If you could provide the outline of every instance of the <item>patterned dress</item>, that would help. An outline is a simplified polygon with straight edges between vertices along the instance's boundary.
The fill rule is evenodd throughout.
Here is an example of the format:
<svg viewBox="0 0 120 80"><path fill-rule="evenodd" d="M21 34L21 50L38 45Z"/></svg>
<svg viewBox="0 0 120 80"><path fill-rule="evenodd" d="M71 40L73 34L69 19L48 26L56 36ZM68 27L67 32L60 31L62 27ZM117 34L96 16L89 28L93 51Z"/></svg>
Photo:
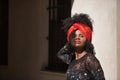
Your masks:
<svg viewBox="0 0 120 80"><path fill-rule="evenodd" d="M57 56L63 61L68 64L69 64L69 66L66 73L67 79L68 80L105 80L104 75L104 73L101 66L99 61L98 60L93 54L89 53L85 54L82 58L75 60L77 59L73 58L73 54L70 54L68 51L66 54L66 50L65 47L63 48L58 52Z"/></svg>

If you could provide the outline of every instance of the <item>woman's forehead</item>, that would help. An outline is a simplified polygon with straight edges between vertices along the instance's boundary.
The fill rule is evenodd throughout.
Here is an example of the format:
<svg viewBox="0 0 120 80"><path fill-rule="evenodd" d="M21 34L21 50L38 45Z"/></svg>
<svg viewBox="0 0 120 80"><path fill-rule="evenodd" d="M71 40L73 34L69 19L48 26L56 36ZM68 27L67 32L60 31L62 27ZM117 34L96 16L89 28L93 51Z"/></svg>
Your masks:
<svg viewBox="0 0 120 80"><path fill-rule="evenodd" d="M79 30L77 30L76 29L75 34L81 34L83 33Z"/></svg>

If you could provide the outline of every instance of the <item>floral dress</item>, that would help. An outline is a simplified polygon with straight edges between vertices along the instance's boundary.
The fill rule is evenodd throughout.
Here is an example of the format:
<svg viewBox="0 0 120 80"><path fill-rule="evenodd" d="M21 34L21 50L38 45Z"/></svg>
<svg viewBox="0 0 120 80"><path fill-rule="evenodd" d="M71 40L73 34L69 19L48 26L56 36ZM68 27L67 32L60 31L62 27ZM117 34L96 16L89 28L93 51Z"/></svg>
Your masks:
<svg viewBox="0 0 120 80"><path fill-rule="evenodd" d="M73 59L73 54L67 53L66 54L65 48L66 47L62 48L58 53L57 56L66 63L70 65L69 66L66 73L67 79L68 80L105 80L104 75L104 73L101 66L99 61L98 60L93 54L89 53L85 54L82 58L75 60L77 59Z"/></svg>

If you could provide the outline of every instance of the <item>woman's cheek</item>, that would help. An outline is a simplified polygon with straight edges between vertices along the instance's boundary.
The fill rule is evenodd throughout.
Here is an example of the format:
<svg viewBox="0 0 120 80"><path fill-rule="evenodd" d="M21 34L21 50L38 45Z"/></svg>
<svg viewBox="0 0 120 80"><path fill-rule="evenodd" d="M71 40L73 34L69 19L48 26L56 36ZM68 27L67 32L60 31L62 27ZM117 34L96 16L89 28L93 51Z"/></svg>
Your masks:
<svg viewBox="0 0 120 80"><path fill-rule="evenodd" d="M75 46L75 41L73 40L71 40L71 44L74 48Z"/></svg>

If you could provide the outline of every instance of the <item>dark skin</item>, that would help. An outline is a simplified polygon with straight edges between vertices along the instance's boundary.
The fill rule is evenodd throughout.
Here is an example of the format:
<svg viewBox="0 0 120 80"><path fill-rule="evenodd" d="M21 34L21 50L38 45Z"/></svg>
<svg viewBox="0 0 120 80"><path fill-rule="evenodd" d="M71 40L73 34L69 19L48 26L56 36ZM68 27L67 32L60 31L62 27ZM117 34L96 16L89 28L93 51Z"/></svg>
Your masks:
<svg viewBox="0 0 120 80"><path fill-rule="evenodd" d="M75 58L76 60L81 58L82 57L86 54L88 53L85 51L85 45L87 40L83 33L81 31L77 30L73 33L74 35L75 36L71 38L70 42L73 47L75 50Z"/></svg>

